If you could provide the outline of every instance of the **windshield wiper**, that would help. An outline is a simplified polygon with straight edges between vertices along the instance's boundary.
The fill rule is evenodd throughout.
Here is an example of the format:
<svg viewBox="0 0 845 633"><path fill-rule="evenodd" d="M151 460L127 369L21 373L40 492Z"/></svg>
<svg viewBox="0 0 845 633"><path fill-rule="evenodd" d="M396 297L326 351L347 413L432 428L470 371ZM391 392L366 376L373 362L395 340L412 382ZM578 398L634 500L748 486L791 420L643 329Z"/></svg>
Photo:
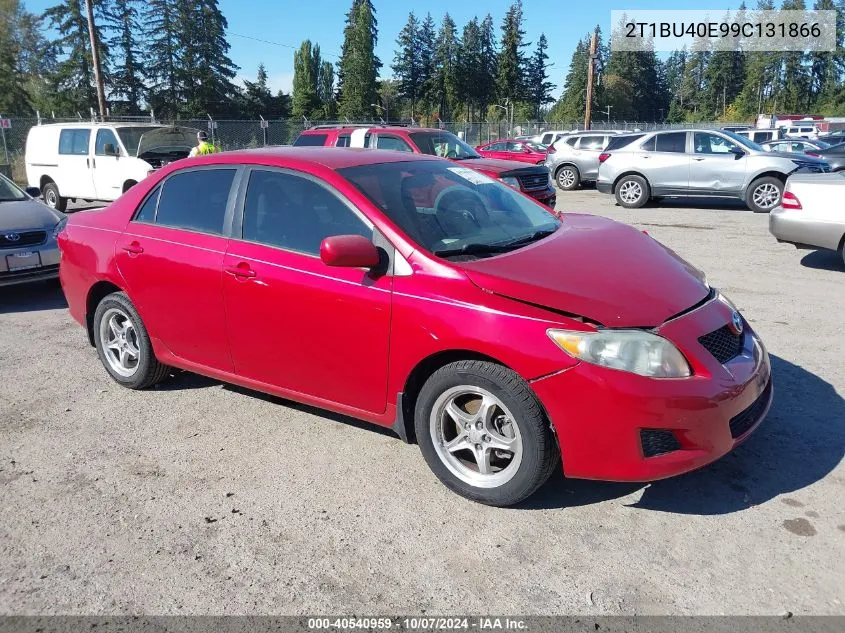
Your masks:
<svg viewBox="0 0 845 633"><path fill-rule="evenodd" d="M468 155L470 156L457 156L451 160L458 160L456 161L471 159L480 158L480 156L474 156Z"/></svg>
<svg viewBox="0 0 845 633"><path fill-rule="evenodd" d="M512 247L521 245L540 240L555 233L558 227L555 228L538 230L532 233L499 245L505 247Z"/></svg>
<svg viewBox="0 0 845 633"><path fill-rule="evenodd" d="M433 251L433 254L440 257L445 257L461 255L478 255L493 254L505 252L511 249L511 245L476 243L467 243L461 247L453 249L441 249Z"/></svg>

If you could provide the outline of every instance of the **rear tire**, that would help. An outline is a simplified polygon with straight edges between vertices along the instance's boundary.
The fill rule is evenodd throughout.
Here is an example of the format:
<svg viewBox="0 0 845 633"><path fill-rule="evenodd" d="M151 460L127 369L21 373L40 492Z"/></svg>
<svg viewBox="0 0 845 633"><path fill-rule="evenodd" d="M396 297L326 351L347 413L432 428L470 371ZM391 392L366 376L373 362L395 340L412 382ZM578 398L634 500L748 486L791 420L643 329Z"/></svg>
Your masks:
<svg viewBox="0 0 845 633"><path fill-rule="evenodd" d="M57 186L53 181L46 183L43 188L42 193L45 203L50 207L60 212L64 212L67 206L67 198L61 197Z"/></svg>
<svg viewBox="0 0 845 633"><path fill-rule="evenodd" d="M169 372L169 368L158 361L154 355L149 336L141 319L129 298L123 292L115 292L104 297L95 310L93 322L95 346L101 361L109 374L118 384L131 389L145 389L163 380Z"/></svg>
<svg viewBox="0 0 845 633"><path fill-rule="evenodd" d="M745 202L749 209L756 213L768 213L779 204L782 198L784 183L777 178L768 176L757 179L752 182L748 189Z"/></svg>
<svg viewBox="0 0 845 633"><path fill-rule="evenodd" d="M558 171L556 177L557 184L560 189L568 191L576 189L580 186L580 172L575 166L569 165L563 165Z"/></svg>
<svg viewBox="0 0 845 633"><path fill-rule="evenodd" d="M648 202L650 195L649 187L647 181L642 176L636 175L628 175L620 179L617 183L615 189L615 196L618 204L624 208L633 209L642 207Z"/></svg>
<svg viewBox="0 0 845 633"><path fill-rule="evenodd" d="M528 384L515 372L500 365L482 361L458 361L442 367L425 382L418 396L415 409L415 432L422 454L430 468L445 486L467 499L494 506L506 506L516 504L529 496L547 480L559 463L560 454L547 418Z"/></svg>

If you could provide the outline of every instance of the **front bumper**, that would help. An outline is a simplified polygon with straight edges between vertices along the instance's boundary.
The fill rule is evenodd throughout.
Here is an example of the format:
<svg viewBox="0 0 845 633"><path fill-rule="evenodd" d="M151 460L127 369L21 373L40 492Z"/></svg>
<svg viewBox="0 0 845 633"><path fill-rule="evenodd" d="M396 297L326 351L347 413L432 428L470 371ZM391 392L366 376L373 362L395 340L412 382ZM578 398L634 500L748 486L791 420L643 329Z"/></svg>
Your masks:
<svg viewBox="0 0 845 633"><path fill-rule="evenodd" d="M0 287L53 279L58 278L59 264L59 252L56 242L48 240L46 244L29 246L16 249L0 249ZM36 267L16 270L10 270L8 265L9 259L22 252L38 253L38 261L40 265Z"/></svg>
<svg viewBox="0 0 845 633"><path fill-rule="evenodd" d="M794 211L777 207L769 214L769 232L780 242L786 242L794 244L799 247L824 248L836 251L845 232L845 222L827 222L807 217L807 213L799 210Z"/></svg>
<svg viewBox="0 0 845 633"><path fill-rule="evenodd" d="M600 181L596 181L596 189L601 193L609 194L612 193L612 183L608 182Z"/></svg>
<svg viewBox="0 0 845 633"><path fill-rule="evenodd" d="M540 190L532 190L524 191L525 194L537 200L550 208L554 209L556 202L556 190L550 186Z"/></svg>
<svg viewBox="0 0 845 633"><path fill-rule="evenodd" d="M620 481L652 481L692 471L717 460L745 440L757 427L768 412L772 396L770 361L764 346L746 323L742 353L722 366L698 341L698 337L730 323L731 309L719 300L714 300L695 311L664 324L656 331L674 342L690 362L694 376L681 379L654 379L583 363L558 373L533 381L531 385L550 417L558 438L565 473L568 477ZM674 449L647 458L644 438L656 431L659 437L673 437Z"/></svg>

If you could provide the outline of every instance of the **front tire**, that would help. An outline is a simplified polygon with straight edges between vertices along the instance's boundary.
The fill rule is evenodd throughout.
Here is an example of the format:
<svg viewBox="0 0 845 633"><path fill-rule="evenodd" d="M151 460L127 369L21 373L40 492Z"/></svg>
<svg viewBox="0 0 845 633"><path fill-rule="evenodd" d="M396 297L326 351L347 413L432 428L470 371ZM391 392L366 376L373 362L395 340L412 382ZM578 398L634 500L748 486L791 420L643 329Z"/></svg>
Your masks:
<svg viewBox="0 0 845 633"><path fill-rule="evenodd" d="M768 213L780 203L782 196L784 185L782 181L774 177L764 177L756 180L749 187L746 199L747 206L755 213Z"/></svg>
<svg viewBox="0 0 845 633"><path fill-rule="evenodd" d="M57 185L53 182L48 182L44 187L42 193L45 203L50 207L58 211L63 212L66 210L68 200L60 195Z"/></svg>
<svg viewBox="0 0 845 633"><path fill-rule="evenodd" d="M649 199L650 195L649 187L647 181L642 176L636 175L628 175L619 180L615 188L615 196L618 204L624 208L633 209L643 207Z"/></svg>
<svg viewBox="0 0 845 633"><path fill-rule="evenodd" d="M536 398L525 381L512 370L493 363L481 361L458 361L445 366L434 373L425 383L418 396L415 411L415 430L422 454L430 468L442 483L458 494L472 500L493 506L506 506L516 504L529 496L547 480L559 462L560 455L547 419Z"/></svg>
<svg viewBox="0 0 845 633"><path fill-rule="evenodd" d="M122 386L132 389L144 389L157 383L166 377L169 368L158 361L155 357L147 331L133 304L123 292L108 294L97 306L93 321L95 345L100 359L110 376Z"/></svg>
<svg viewBox="0 0 845 633"><path fill-rule="evenodd" d="M573 190L578 188L580 184L580 173L578 169L571 165L564 165L557 172L556 180L559 188L568 191Z"/></svg>

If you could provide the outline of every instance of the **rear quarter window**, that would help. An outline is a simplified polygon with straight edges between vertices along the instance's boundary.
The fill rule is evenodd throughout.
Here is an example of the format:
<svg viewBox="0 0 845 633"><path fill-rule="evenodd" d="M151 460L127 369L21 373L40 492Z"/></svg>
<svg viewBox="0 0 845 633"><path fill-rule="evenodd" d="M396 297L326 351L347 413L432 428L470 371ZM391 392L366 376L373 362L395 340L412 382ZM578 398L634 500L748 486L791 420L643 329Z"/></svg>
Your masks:
<svg viewBox="0 0 845 633"><path fill-rule="evenodd" d="M324 146L328 136L327 134L306 134L304 133L299 135L292 145L297 146Z"/></svg>
<svg viewBox="0 0 845 633"><path fill-rule="evenodd" d="M642 133L638 135L622 136L617 136L611 137L609 142L605 149L607 151L623 148L640 139L644 136Z"/></svg>
<svg viewBox="0 0 845 633"><path fill-rule="evenodd" d="M222 235L224 226L224 219L230 191L237 169L215 169L196 169L173 174L163 183L154 223L159 225L217 235Z"/></svg>

